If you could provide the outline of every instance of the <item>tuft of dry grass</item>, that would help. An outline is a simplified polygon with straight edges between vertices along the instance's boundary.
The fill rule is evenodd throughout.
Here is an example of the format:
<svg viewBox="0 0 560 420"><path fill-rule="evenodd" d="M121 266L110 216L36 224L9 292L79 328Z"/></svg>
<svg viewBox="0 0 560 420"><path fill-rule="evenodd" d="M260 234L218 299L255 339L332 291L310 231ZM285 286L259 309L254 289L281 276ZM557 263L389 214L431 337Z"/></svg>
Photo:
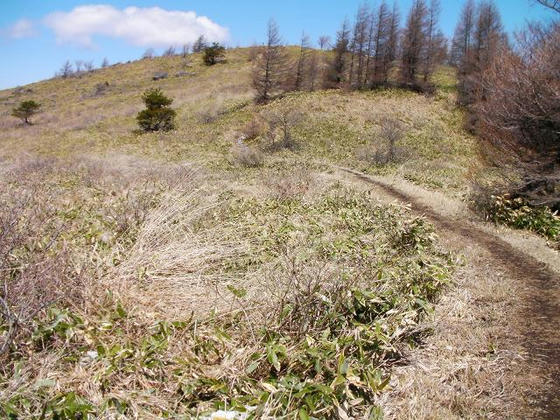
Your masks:
<svg viewBox="0 0 560 420"><path fill-rule="evenodd" d="M264 157L263 153L255 147L247 146L240 138L232 147L230 152L232 159L234 163L248 168L254 168L259 167L263 165Z"/></svg>

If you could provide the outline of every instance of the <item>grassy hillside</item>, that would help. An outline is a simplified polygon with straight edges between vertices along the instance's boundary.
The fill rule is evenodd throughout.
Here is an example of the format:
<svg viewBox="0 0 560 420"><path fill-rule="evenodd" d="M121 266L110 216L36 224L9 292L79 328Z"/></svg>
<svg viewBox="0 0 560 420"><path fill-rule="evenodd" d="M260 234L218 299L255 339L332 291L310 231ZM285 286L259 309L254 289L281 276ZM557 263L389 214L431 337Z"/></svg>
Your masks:
<svg viewBox="0 0 560 420"><path fill-rule="evenodd" d="M30 85L20 93L16 90L0 92L1 155L5 158L28 152L65 159L74 154L126 154L172 162L194 160L205 167L231 170L228 152L246 125L255 115L267 119L271 113L278 113L288 109L299 111L305 114L293 130L298 152L267 156L265 167L287 159L307 162L322 159L371 171L396 172L415 182L430 186L460 190L464 187L467 175L477 168L474 139L462 130L462 112L455 107L454 80L451 69L443 69L435 76L439 88L436 97L431 98L405 91L354 92L324 91L309 93L294 93L263 107L252 104L249 54L246 49L228 50L227 64L210 67L202 65L200 57L193 55L185 66L185 60L179 57L143 60L102 69L80 78L55 79ZM142 108L141 95L144 90L156 86L174 99L174 106L178 112L178 130L168 134L137 135L134 116ZM374 168L367 160L368 153L386 147L377 134L382 118L395 118L404 125L405 136L399 145L403 156L399 164ZM11 108L16 102L33 97L43 104L44 112L38 117L36 126L23 130L18 127L18 120L8 117ZM169 73L170 78L155 82L151 80L154 74L161 71ZM100 94L96 94L96 85L109 84ZM180 72L188 74L180 77L174 76ZM264 141L256 140L262 146Z"/></svg>
<svg viewBox="0 0 560 420"><path fill-rule="evenodd" d="M420 184L462 196L467 190L468 179L478 168L474 140L461 129L462 115L455 107L452 71L443 68L437 75L438 91L433 98L398 90L371 92L321 91L289 94L264 106L253 104L248 50L228 50L227 63L206 68L198 56L149 59L113 66L77 78L55 79L0 93L0 269L9 314L0 330L10 345L0 357L0 414L22 417L122 416L147 418L203 416L219 408L247 411L256 418L286 414L302 418L340 416L382 416L375 397L386 388L392 365L404 350L418 343L425 331L419 326L450 277L454 259L441 248L430 224L398 205L387 205L341 182L332 172L333 163L376 173L393 173ZM167 133L138 134L134 117L142 107L142 91L157 85L174 100L178 129ZM399 159L386 165L371 158L388 147L378 133L387 117L399 121L404 133L396 145ZM294 119L291 148L275 148L262 126L290 111ZM42 102L44 111L26 128L8 114L14 105L27 98ZM251 149L262 164L247 168L243 154ZM153 73L167 71L169 78L152 82ZM246 139L252 121L255 135Z"/></svg>

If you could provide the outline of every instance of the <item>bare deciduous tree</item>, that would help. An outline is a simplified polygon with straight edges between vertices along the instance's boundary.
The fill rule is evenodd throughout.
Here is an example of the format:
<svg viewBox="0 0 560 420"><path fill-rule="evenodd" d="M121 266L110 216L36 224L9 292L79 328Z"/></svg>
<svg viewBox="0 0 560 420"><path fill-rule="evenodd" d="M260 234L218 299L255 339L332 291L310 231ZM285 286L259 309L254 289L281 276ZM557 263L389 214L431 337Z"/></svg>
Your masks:
<svg viewBox="0 0 560 420"><path fill-rule="evenodd" d="M273 93L285 87L288 59L284 46L282 45L278 27L275 21L271 19L268 24L267 35L267 44L263 48L262 52L257 59L253 71L252 79L253 87L257 90L256 102L264 102L268 101Z"/></svg>
<svg viewBox="0 0 560 420"><path fill-rule="evenodd" d="M330 36L329 36L324 35L319 37L318 41L320 49L322 50L327 49L330 43Z"/></svg>
<svg viewBox="0 0 560 420"><path fill-rule="evenodd" d="M485 96L487 91L482 83L480 83L481 76L491 65L497 54L504 48L508 48L508 41L501 22L501 18L498 9L492 1L488 0L483 0L479 5L476 15L476 19L472 34L472 44L467 55L464 56L459 69L459 102L464 105L469 105L481 99ZM475 121L471 121L471 129L475 125Z"/></svg>
<svg viewBox="0 0 560 420"><path fill-rule="evenodd" d="M329 88L338 87L345 79L345 75L347 64L347 58L350 42L350 32L348 20L345 20L342 25L341 29L337 32L337 37L334 49L334 57L332 61L327 75L327 79L325 85Z"/></svg>
<svg viewBox="0 0 560 420"><path fill-rule="evenodd" d="M71 76L73 73L73 69L72 65L68 59L63 65L59 71L58 75L63 78L67 78Z"/></svg>
<svg viewBox="0 0 560 420"><path fill-rule="evenodd" d="M443 35L439 29L439 18L441 11L441 5L439 0L431 0L430 7L428 12L426 30L426 40L425 53L423 59L423 79L424 83L427 83L434 70L435 65L437 64L441 57L441 47Z"/></svg>
<svg viewBox="0 0 560 420"><path fill-rule="evenodd" d="M105 57L103 60L102 65L101 63L101 68L105 68L109 66L109 62L107 58Z"/></svg>
<svg viewBox="0 0 560 420"><path fill-rule="evenodd" d="M162 54L163 57L171 57L175 55L176 55L176 50L174 46L169 46Z"/></svg>
<svg viewBox="0 0 560 420"><path fill-rule="evenodd" d="M368 55L372 55L374 59L374 63L373 68L369 77L370 85L374 85L385 79L384 74L385 73L383 68L386 61L384 56L387 52L387 44L389 40L390 20L390 14L386 3L383 0L377 11L375 21L372 20L372 28L373 30L370 39L371 47L371 53Z"/></svg>
<svg viewBox="0 0 560 420"><path fill-rule="evenodd" d="M514 193L528 199L535 205L547 205L556 210L560 210L560 114L558 104L560 104L560 23L556 22L547 27L536 25L529 26L527 30L519 36L516 50L503 48L499 51L481 77L482 88L489 94L479 98L473 108L478 119L478 134L491 146L484 149L495 152L491 157L500 165L509 164L515 171L523 182L512 187Z"/></svg>
<svg viewBox="0 0 560 420"><path fill-rule="evenodd" d="M451 55L452 63L460 69L468 65L469 58L472 51L473 42L476 19L475 15L476 11L475 0L467 0L463 8L454 33Z"/></svg>
<svg viewBox="0 0 560 420"><path fill-rule="evenodd" d="M560 13L560 0L536 0L538 3L555 11Z"/></svg>
<svg viewBox="0 0 560 420"><path fill-rule="evenodd" d="M303 90L305 82L305 78L307 74L307 69L310 52L310 44L309 37L303 32L300 43L300 50L296 66L296 75L294 85L294 90Z"/></svg>
<svg viewBox="0 0 560 420"><path fill-rule="evenodd" d="M265 117L268 123L268 132L267 136L271 142L270 147L273 151L279 148L294 148L296 143L293 137L293 128L304 119L304 115L300 110L289 107L285 107L282 109L269 112Z"/></svg>
<svg viewBox="0 0 560 420"><path fill-rule="evenodd" d="M367 48L365 53L366 57L365 65L363 83L362 81L363 86L368 86L371 74L371 64L373 61L375 51L374 36L374 32L379 28L378 20L376 17L375 10L371 9L369 17L368 22Z"/></svg>
<svg viewBox="0 0 560 420"><path fill-rule="evenodd" d="M383 64L381 76L383 83L387 83L388 79L389 73L398 55L398 45L400 22L400 14L397 3L395 2L390 16L388 30L389 30L387 42L383 56Z"/></svg>
<svg viewBox="0 0 560 420"><path fill-rule="evenodd" d="M208 45L206 38L202 35L197 38L197 39L193 45L192 50L194 53L198 53L203 51Z"/></svg>
<svg viewBox="0 0 560 420"><path fill-rule="evenodd" d="M417 85L417 75L421 69L421 65L426 45L426 22L428 14L428 9L424 0L414 0L407 20L402 39L402 53L401 76L402 82L408 85Z"/></svg>
<svg viewBox="0 0 560 420"><path fill-rule="evenodd" d="M352 53L350 66L349 81L350 85L358 89L362 88L365 77L364 76L366 65L366 55L368 51L370 29L371 27L371 15L369 5L366 2L359 7L356 17L356 21L354 27L351 48Z"/></svg>
<svg viewBox="0 0 560 420"><path fill-rule="evenodd" d="M94 70L94 66L93 61L87 61L85 62L84 63L84 67L85 71L90 72L92 72Z"/></svg>
<svg viewBox="0 0 560 420"><path fill-rule="evenodd" d="M385 157L386 163L396 162L397 158L397 144L404 136L404 129L402 124L397 119L387 117L381 120L381 126L379 132L380 138L386 142L387 151Z"/></svg>
<svg viewBox="0 0 560 420"><path fill-rule="evenodd" d="M482 72L490 66L495 56L507 40L506 36L504 32L499 11L492 0L483 0L479 6L478 15L474 35L474 57L478 72Z"/></svg>

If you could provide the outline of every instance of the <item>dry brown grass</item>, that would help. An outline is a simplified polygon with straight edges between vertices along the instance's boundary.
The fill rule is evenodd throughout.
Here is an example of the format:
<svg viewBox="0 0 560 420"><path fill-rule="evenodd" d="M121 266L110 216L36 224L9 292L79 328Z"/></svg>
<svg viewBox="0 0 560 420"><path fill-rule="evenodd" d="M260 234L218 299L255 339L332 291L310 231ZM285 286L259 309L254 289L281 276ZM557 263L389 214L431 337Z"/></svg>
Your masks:
<svg viewBox="0 0 560 420"><path fill-rule="evenodd" d="M253 146L247 146L240 138L232 147L230 151L232 160L234 164L239 165L250 168L254 168L259 167L263 165L264 158L264 154L260 150Z"/></svg>
<svg viewBox="0 0 560 420"><path fill-rule="evenodd" d="M440 302L429 325L433 328L433 334L422 347L408 354L406 365L395 369L391 385L393 390L382 397L388 418L421 418L425 419L446 418L517 418L518 403L524 393L510 380L523 374L524 351L515 340L521 337L504 337L504 331L508 330L508 320L516 315L516 310L506 303L516 294L515 285L510 282L504 282L504 275L496 271L495 263L480 256L480 249L472 248L466 250L464 258L470 262L457 273L455 286Z"/></svg>
<svg viewBox="0 0 560 420"><path fill-rule="evenodd" d="M325 182L318 179L316 175L306 168L295 167L288 172L269 174L264 178L264 184L270 191L272 197L282 200L307 198L308 197L320 193L321 190L325 188Z"/></svg>
<svg viewBox="0 0 560 420"><path fill-rule="evenodd" d="M237 226L223 226L218 230L195 230L195 225L209 213L220 205L220 200L216 193L197 189L190 178L185 178L182 188L169 191L165 194L159 207L149 215L138 235L135 243L128 256L108 279L107 285L121 291L120 296L127 307L139 306L143 308L143 313L152 319L178 319L193 311L199 316L206 314L216 307L228 302L222 302L216 290L223 289L224 284L231 280L217 269L223 262L244 254L248 248L243 243L224 240L224 236L232 238Z"/></svg>

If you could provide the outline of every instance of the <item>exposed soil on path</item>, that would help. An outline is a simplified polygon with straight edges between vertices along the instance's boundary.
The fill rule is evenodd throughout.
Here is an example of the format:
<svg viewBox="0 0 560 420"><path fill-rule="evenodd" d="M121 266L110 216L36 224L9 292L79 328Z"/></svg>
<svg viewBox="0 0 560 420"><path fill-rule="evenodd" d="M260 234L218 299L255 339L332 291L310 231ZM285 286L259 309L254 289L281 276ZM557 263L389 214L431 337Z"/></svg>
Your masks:
<svg viewBox="0 0 560 420"><path fill-rule="evenodd" d="M435 341L427 345L432 348L413 360L411 366L403 369L402 380L386 403L389 416L397 418L438 418L449 415L459 418L523 418L560 419L560 275L537 257L515 247L498 234L489 232L482 223L450 217L437 211L423 200L384 181L347 168L338 168L371 185L385 195L411 205L413 211L423 215L433 222L442 240L449 248L466 256L467 262L458 272L459 286L468 289L468 297L460 297L457 290L456 301L444 303L444 309L454 321L446 320L446 313L436 314ZM440 356L461 365L460 374L446 372L445 360L429 360ZM426 390L426 386L437 385L436 377L443 384L454 382L448 391ZM462 308L462 314L452 314L450 308L465 303L471 308ZM406 382L407 392L397 390ZM491 343L486 351L482 350L486 345L485 340ZM421 383L412 383L416 378Z"/></svg>

